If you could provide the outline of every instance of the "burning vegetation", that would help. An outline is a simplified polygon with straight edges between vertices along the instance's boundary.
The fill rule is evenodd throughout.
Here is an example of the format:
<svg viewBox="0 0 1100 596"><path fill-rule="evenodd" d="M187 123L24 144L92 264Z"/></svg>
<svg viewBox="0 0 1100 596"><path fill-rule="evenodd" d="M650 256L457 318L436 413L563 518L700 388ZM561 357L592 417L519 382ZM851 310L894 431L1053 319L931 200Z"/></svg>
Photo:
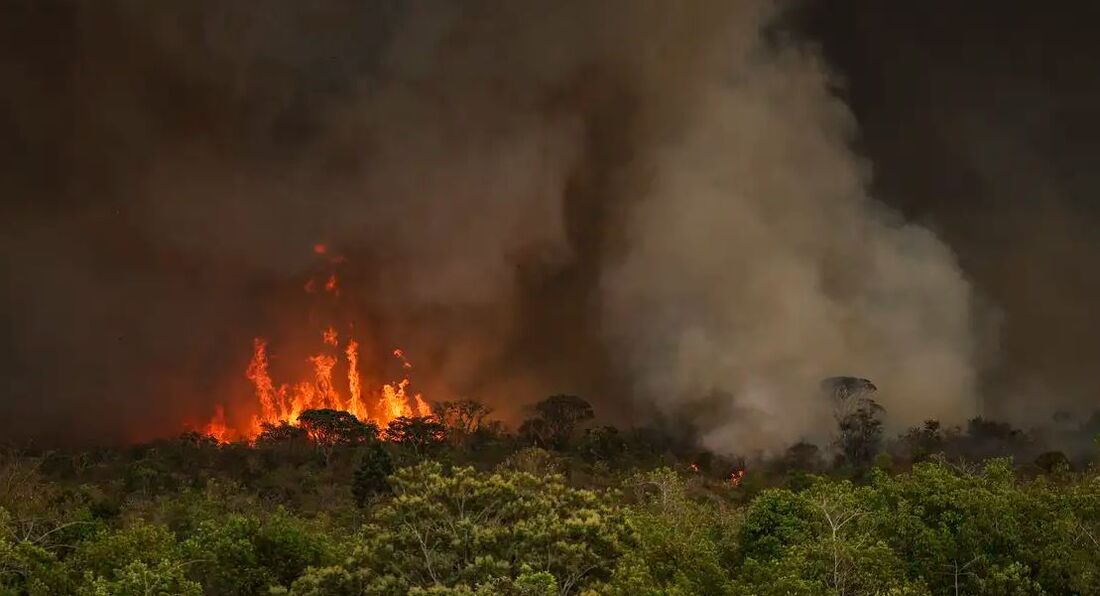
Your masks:
<svg viewBox="0 0 1100 596"><path fill-rule="evenodd" d="M399 417L428 416L433 413L422 395L411 391L409 373L413 366L399 347L392 350L392 357L400 363L400 378L373 387L365 387L360 366L360 342L351 335L351 324L343 337L332 324L320 329L317 334L321 341L315 353L306 358L307 372L296 381L276 383L271 372L269 342L263 337L253 338L252 355L244 374L252 386L252 399L243 402L243 407L253 410L250 415L227 417L225 405L218 404L212 419L203 426L202 432L222 442L255 440L264 430L286 424L298 425L301 414L306 411L324 409L347 412L363 422L370 422L382 428ZM321 289L334 298L339 298L339 281L336 273L329 273ZM313 248L314 254L326 256L330 253L328 246L318 243ZM305 293L315 294L319 285L311 278L304 286ZM334 263L343 259L329 258Z"/></svg>

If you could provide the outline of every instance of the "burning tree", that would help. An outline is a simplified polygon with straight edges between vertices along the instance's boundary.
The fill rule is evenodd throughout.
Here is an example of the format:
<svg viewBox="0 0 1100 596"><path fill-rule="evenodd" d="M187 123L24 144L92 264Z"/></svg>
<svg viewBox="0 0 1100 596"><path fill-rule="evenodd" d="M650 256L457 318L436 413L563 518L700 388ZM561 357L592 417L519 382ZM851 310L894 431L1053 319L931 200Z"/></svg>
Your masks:
<svg viewBox="0 0 1100 596"><path fill-rule="evenodd" d="M411 364L401 349L395 349L390 353L400 365L401 377L373 389L364 384L360 368L362 346L352 333L354 327L349 323L344 331L331 324L319 329L320 344L317 350L299 362L308 372L293 383L276 383L271 370L271 353L268 341L261 337L254 338L251 357L244 374L253 387L254 401L249 405L253 416L226 417L224 407L219 404L214 417L203 430L205 434L215 437L220 443L235 440L253 440L273 428L299 424L302 415L309 410L343 411L359 421L370 421L380 427L399 417L428 416L432 411L421 395L409 390ZM334 270L318 278L312 278L304 284L304 292L329 300L337 300L339 296L339 278ZM332 255L329 247L319 244L324 250L314 252L327 258L329 263L343 262L342 258Z"/></svg>

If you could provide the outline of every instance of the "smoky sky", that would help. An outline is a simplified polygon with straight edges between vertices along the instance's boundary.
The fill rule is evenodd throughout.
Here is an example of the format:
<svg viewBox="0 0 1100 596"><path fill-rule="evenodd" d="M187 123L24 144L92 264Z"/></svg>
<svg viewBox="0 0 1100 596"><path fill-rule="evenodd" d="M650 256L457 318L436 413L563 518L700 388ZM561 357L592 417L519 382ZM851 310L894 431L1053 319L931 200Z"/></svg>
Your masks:
<svg viewBox="0 0 1100 596"><path fill-rule="evenodd" d="M108 442L170 434L248 390L242 375L253 335L291 343L326 316L353 320L382 379L390 346L406 348L426 395L484 398L509 417L551 392L582 394L610 423L629 424L670 417L696 428L705 444L722 449L765 447L813 434L817 406L791 393L830 373L869 376L903 424L927 416L1028 415L1096 407L1100 323L1091 305L1098 285L1095 191L1100 80L1087 15L986 3L532 2L273 1L260 4L107 2L10 2L0 8L0 186L3 190L2 414L9 437L47 442ZM329 271L310 249L319 241L339 252L346 291L341 304L317 306L302 295L302 281Z"/></svg>
<svg viewBox="0 0 1100 596"><path fill-rule="evenodd" d="M986 347L990 364L984 376L985 406L990 414L1031 422L1057 408L1080 413L1096 407L1100 386L1095 364L1100 356L1100 322L1094 307L1100 276L1095 261L1100 252L1097 158L1100 154L1100 73L1096 70L1099 47L1089 27L1100 15L1095 6L1050 7L1026 2L903 3L849 2L803 4L802 29L817 42L844 80L840 92L859 120L859 151L874 161L873 193L937 232L952 248L995 320L997 339Z"/></svg>

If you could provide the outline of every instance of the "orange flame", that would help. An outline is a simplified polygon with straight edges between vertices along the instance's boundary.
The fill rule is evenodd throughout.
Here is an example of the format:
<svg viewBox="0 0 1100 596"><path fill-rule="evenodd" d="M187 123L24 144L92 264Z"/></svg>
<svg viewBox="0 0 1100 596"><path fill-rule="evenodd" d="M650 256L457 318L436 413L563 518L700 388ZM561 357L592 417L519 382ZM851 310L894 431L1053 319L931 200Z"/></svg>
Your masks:
<svg viewBox="0 0 1100 596"><path fill-rule="evenodd" d="M219 442L227 442L233 434L230 428L226 425L225 418L225 414L223 406L217 404L214 416L203 429L203 433L214 438Z"/></svg>
<svg viewBox="0 0 1100 596"><path fill-rule="evenodd" d="M366 418L367 415L361 397L362 389L358 363L358 343L354 340L349 340L345 351L348 367L348 374L349 396L348 411L359 418Z"/></svg>
<svg viewBox="0 0 1100 596"><path fill-rule="evenodd" d="M310 366L310 375L293 383L275 384L270 373L268 345L265 339L258 337L253 340L252 355L244 375L252 384L255 402L249 423L240 424L240 416L227 421L224 407L218 406L213 417L203 430L221 442L236 440L253 440L262 432L264 424L296 423L301 412L310 409L327 408L345 410L363 420L373 421L382 428L399 416L430 416L431 408L420 394L408 392L410 381L406 371L399 380L383 384L375 391L364 390L360 370L360 345L350 334L344 338L344 350L340 352L340 337L334 326L328 326L321 331L322 349L306 359ZM324 291L339 297L338 278L332 272L323 285ZM413 367L401 349L393 349L393 355L401 364L402 370L407 371ZM346 389L338 384L336 373L339 366L345 367L347 384ZM316 243L312 251L319 255L329 255L330 249L323 243ZM308 294L318 291L317 280L310 278L303 287ZM328 258L332 263L344 260Z"/></svg>
<svg viewBox="0 0 1100 596"><path fill-rule="evenodd" d="M235 427L227 422L224 407L217 406L215 415L203 429L204 433L212 436L220 442L235 440L253 440L261 433L264 424L297 423L298 416L305 410L323 408L346 410L364 421L373 421L382 428L395 418L403 416L431 416L431 407L419 393L409 393L410 379L406 376L394 382L383 384L378 390L377 404L371 412L365 399L359 367L359 342L349 337L343 352L347 383L347 396L345 400L334 378L334 371L341 362L337 356L323 352L307 358L312 367L312 378L290 385L284 384L276 386L270 375L267 342L260 337L253 340L253 353L245 374L252 384L258 411L246 427ZM336 331L330 328L321 335L326 346L336 346ZM395 350L394 354L406 370L412 367L401 350Z"/></svg>
<svg viewBox="0 0 1100 596"><path fill-rule="evenodd" d="M732 487L738 487L743 479L745 475L745 470L736 470L731 473L729 478L729 482Z"/></svg>

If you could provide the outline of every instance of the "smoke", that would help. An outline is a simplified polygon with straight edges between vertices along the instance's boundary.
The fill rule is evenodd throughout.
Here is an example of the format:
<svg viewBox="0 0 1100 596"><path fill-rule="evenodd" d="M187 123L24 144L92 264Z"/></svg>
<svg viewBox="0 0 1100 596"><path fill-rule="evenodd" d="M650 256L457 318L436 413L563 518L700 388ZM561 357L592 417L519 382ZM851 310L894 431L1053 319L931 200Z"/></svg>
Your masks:
<svg viewBox="0 0 1100 596"><path fill-rule="evenodd" d="M25 146L4 148L21 165L3 173L22 202L8 209L3 249L12 254L10 303L12 413L32 419L28 434L87 437L162 433L239 392L250 337L300 324L285 312L307 310L300 283L318 267L310 247L321 241L346 258L343 308L371 338L377 360L398 342L416 363L417 382L429 397L469 396L489 401L508 417L550 392L580 393L612 422L640 422L658 414L696 428L705 445L720 450L768 449L821 433L830 418L816 391L818 379L842 373L872 378L893 422L904 425L931 416L953 421L973 412L975 373L970 290L949 249L927 230L907 223L868 196L869 168L850 149L856 126L817 52L785 34L777 6L764 0L664 2L497 1L265 3L263 8L212 2L149 3L123 1L25 10L14 21L35 32L63 22L74 37L37 38L28 54L41 64L37 82L6 67L17 88L10 113Z"/></svg>

